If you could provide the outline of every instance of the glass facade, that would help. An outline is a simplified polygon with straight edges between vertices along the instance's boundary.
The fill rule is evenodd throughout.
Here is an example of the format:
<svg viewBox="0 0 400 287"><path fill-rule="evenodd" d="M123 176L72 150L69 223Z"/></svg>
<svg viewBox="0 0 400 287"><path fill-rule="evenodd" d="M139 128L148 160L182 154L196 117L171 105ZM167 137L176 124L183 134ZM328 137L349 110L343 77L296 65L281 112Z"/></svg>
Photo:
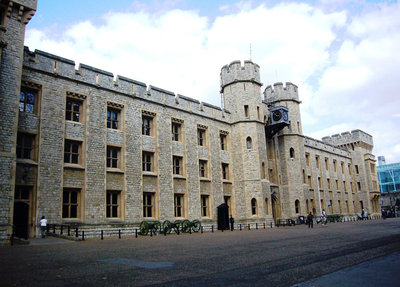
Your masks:
<svg viewBox="0 0 400 287"><path fill-rule="evenodd" d="M383 193L398 191L400 191L400 163L394 163L396 164L391 164L381 165L377 167L377 170L379 181L380 192Z"/></svg>

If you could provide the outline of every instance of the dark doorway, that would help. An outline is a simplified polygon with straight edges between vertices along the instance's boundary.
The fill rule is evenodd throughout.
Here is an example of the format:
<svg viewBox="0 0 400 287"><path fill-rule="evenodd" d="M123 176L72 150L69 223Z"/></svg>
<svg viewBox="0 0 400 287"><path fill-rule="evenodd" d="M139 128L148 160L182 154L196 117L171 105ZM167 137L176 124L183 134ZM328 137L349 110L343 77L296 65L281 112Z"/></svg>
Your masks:
<svg viewBox="0 0 400 287"><path fill-rule="evenodd" d="M22 238L28 239L28 231L29 209L29 204L28 204L24 202L15 202L14 207L14 214L13 218L14 224L14 232L15 236Z"/></svg>
<svg viewBox="0 0 400 287"><path fill-rule="evenodd" d="M218 215L218 230L225 230L229 229L229 207L227 204L223 203L217 207Z"/></svg>

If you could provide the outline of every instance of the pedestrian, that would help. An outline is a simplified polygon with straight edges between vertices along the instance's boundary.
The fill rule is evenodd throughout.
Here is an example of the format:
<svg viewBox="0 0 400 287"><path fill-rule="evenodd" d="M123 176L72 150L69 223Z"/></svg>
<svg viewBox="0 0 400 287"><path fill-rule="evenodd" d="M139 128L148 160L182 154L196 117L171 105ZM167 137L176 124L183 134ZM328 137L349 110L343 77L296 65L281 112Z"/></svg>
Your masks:
<svg viewBox="0 0 400 287"><path fill-rule="evenodd" d="M325 210L323 208L322 214L321 212L321 216L322 226L326 226L327 220L327 218Z"/></svg>
<svg viewBox="0 0 400 287"><path fill-rule="evenodd" d="M231 214L229 221L230 221L231 231L235 230L234 229L234 219Z"/></svg>
<svg viewBox="0 0 400 287"><path fill-rule="evenodd" d="M46 221L45 216L42 216L41 220L40 220L41 236L43 238L45 238L46 234L47 220Z"/></svg>
<svg viewBox="0 0 400 287"><path fill-rule="evenodd" d="M307 223L309 228L313 228L313 216L312 212L310 212L307 217Z"/></svg>
<svg viewBox="0 0 400 287"><path fill-rule="evenodd" d="M362 208L361 217L363 221L365 217L366 217L365 212L364 208L363 210Z"/></svg>

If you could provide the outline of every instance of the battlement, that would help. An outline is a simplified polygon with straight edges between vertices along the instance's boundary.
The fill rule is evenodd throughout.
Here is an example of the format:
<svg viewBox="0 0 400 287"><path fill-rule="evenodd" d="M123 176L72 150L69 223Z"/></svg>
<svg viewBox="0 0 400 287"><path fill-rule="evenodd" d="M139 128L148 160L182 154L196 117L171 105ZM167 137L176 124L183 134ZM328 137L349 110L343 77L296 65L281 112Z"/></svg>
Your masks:
<svg viewBox="0 0 400 287"><path fill-rule="evenodd" d="M262 86L260 79L260 67L256 64L251 61L244 61L243 67L241 61L233 61L228 65L222 66L220 75L221 85L221 92L228 85L238 82L252 82Z"/></svg>
<svg viewBox="0 0 400 287"><path fill-rule="evenodd" d="M124 95L133 98L141 99L188 112L226 122L230 120L230 113L219 107L190 98L152 85L146 85L145 83L131 79L118 75L114 77L113 73L96 68L81 63L76 70L74 61L38 50L31 52L27 46L24 50L24 60L23 65L24 69L28 69L59 78L65 78L69 80L81 83L97 88Z"/></svg>
<svg viewBox="0 0 400 287"><path fill-rule="evenodd" d="M273 87L270 85L267 86L264 91L264 101L268 104L273 104L278 101L293 100L299 102L298 90L297 86L289 82L286 82L286 86L282 85L284 84L280 82L273 84Z"/></svg>
<svg viewBox="0 0 400 287"><path fill-rule="evenodd" d="M367 133L358 129L350 132L345 132L340 134L336 134L331 136L323 137L322 140L324 142L337 146L361 142L365 143L371 146L373 146L373 137Z"/></svg>

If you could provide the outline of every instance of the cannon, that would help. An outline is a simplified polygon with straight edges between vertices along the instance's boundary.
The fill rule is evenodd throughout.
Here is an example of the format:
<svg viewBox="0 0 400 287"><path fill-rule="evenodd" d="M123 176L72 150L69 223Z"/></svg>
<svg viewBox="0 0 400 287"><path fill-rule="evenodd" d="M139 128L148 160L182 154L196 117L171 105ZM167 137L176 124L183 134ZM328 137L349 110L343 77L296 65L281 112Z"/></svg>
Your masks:
<svg viewBox="0 0 400 287"><path fill-rule="evenodd" d="M196 219L192 221L190 221L186 219L182 223L182 231L185 232L190 232L192 230L193 232L197 232L200 231L201 227L201 225L200 221Z"/></svg>
<svg viewBox="0 0 400 287"><path fill-rule="evenodd" d="M164 232L164 234L170 234L173 228L176 234L179 234L181 230L182 221L181 220L177 220L173 222L167 220L163 222L162 227L162 232Z"/></svg>
<svg viewBox="0 0 400 287"><path fill-rule="evenodd" d="M161 223L158 221L142 221L139 228L140 230L140 234L143 235L147 235L149 232L150 230L151 234L155 234L161 230Z"/></svg>

